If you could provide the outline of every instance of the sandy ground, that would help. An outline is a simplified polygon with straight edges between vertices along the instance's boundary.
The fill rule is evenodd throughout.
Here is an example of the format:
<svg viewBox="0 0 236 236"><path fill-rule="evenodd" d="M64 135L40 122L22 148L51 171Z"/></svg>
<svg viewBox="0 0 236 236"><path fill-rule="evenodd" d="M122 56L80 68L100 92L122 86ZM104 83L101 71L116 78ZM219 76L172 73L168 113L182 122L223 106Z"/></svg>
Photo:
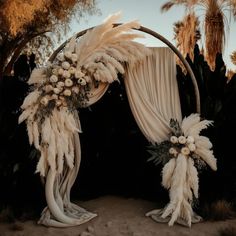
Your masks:
<svg viewBox="0 0 236 236"><path fill-rule="evenodd" d="M153 202L130 198L124 198L113 196L105 196L85 202L78 202L79 205L93 212L98 213L98 216L89 222L80 226L65 228L49 228L44 226L38 225L36 221L17 222L13 224L0 223L0 236L6 236L10 235L19 236L92 236L167 236L178 235L183 236L187 235L196 236L216 236L216 235L220 236L219 231L222 229L229 228L236 225L236 220L221 221L215 222L204 222L193 225L192 228L187 228L179 225L175 225L171 228L167 224L157 223L145 216L145 213L156 208L156 204Z"/></svg>

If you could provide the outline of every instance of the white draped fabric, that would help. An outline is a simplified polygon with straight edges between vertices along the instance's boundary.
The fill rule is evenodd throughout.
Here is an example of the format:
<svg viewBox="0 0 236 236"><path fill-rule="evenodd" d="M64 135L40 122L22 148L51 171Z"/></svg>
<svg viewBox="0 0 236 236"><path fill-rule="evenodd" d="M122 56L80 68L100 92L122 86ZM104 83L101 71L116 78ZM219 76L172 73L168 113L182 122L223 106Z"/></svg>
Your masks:
<svg viewBox="0 0 236 236"><path fill-rule="evenodd" d="M168 47L161 47L159 48L151 48L152 54L146 57L146 59L132 67L128 65L125 76L125 85L131 109L137 123L140 129L150 143L158 143L167 139L170 131L169 124L171 118L177 119L180 123L182 119L180 102L176 77L176 65L174 53Z"/></svg>

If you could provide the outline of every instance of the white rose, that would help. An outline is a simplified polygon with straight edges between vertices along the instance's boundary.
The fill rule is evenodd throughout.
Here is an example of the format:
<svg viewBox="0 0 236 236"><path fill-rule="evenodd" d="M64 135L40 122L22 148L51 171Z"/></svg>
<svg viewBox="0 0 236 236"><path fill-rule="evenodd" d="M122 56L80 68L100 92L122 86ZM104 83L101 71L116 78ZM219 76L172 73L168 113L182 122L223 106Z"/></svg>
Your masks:
<svg viewBox="0 0 236 236"><path fill-rule="evenodd" d="M70 78L71 75L69 71L65 70L64 69L63 76L65 78Z"/></svg>
<svg viewBox="0 0 236 236"><path fill-rule="evenodd" d="M86 75L80 70L76 70L75 74L75 78L79 79L80 78L84 77Z"/></svg>
<svg viewBox="0 0 236 236"><path fill-rule="evenodd" d="M55 94L59 94L62 90L58 88L54 88L53 91Z"/></svg>
<svg viewBox="0 0 236 236"><path fill-rule="evenodd" d="M66 61L62 62L62 68L66 70L68 70L70 67L70 63Z"/></svg>
<svg viewBox="0 0 236 236"><path fill-rule="evenodd" d="M172 148L169 149L169 153L172 155L177 156L177 152L178 153L176 149L172 147Z"/></svg>
<svg viewBox="0 0 236 236"><path fill-rule="evenodd" d="M52 75L49 80L50 80L50 82L54 83L58 81L58 77L56 75Z"/></svg>
<svg viewBox="0 0 236 236"><path fill-rule="evenodd" d="M187 139L187 143L194 143L194 138L192 136L188 136Z"/></svg>
<svg viewBox="0 0 236 236"><path fill-rule="evenodd" d="M177 143L178 143L178 138L175 136L171 136L170 138L170 142L174 144Z"/></svg>
<svg viewBox="0 0 236 236"><path fill-rule="evenodd" d="M72 52L71 59L74 63L75 62L79 59L78 58L77 54L73 53Z"/></svg>
<svg viewBox="0 0 236 236"><path fill-rule="evenodd" d="M58 99L58 95L57 94L53 94L51 97L51 99L57 100Z"/></svg>
<svg viewBox="0 0 236 236"><path fill-rule="evenodd" d="M70 87L73 85L73 81L70 79L66 79L65 82L65 86Z"/></svg>
<svg viewBox="0 0 236 236"><path fill-rule="evenodd" d="M62 101L61 100L57 100L56 102L56 106L60 106L62 103Z"/></svg>
<svg viewBox="0 0 236 236"><path fill-rule="evenodd" d="M58 71L58 75L63 75L64 70L61 68L59 68Z"/></svg>
<svg viewBox="0 0 236 236"><path fill-rule="evenodd" d="M85 86L86 84L86 80L82 78L81 78L77 81L80 85Z"/></svg>
<svg viewBox="0 0 236 236"><path fill-rule="evenodd" d="M191 152L194 152L196 149L196 147L194 143L189 143L188 147Z"/></svg>
<svg viewBox="0 0 236 236"><path fill-rule="evenodd" d="M79 88L75 86L73 88L72 86L72 91L77 94L79 93Z"/></svg>
<svg viewBox="0 0 236 236"><path fill-rule="evenodd" d="M65 96L71 96L71 90L67 89L65 89L63 93Z"/></svg>
<svg viewBox="0 0 236 236"><path fill-rule="evenodd" d="M188 147L184 147L181 149L181 153L186 156L190 154L190 151Z"/></svg>
<svg viewBox="0 0 236 236"><path fill-rule="evenodd" d="M64 54L65 57L71 59L72 53L68 51L67 50Z"/></svg>
<svg viewBox="0 0 236 236"><path fill-rule="evenodd" d="M58 54L56 58L60 61L64 61L65 60L64 55L65 54L62 53Z"/></svg>
<svg viewBox="0 0 236 236"><path fill-rule="evenodd" d="M47 97L46 96L44 97L40 100L40 103L44 105L45 107L47 105L49 101Z"/></svg>
<svg viewBox="0 0 236 236"><path fill-rule="evenodd" d="M51 85L47 85L42 89L47 93L53 90L53 86Z"/></svg>
<svg viewBox="0 0 236 236"><path fill-rule="evenodd" d="M178 138L178 142L181 144L185 144L186 142L186 138L183 136L179 136Z"/></svg>
<svg viewBox="0 0 236 236"><path fill-rule="evenodd" d="M58 75L58 70L55 68L52 69L52 74L57 75Z"/></svg>
<svg viewBox="0 0 236 236"><path fill-rule="evenodd" d="M63 83L65 82L59 81L56 86L59 88L63 88L65 84Z"/></svg>
<svg viewBox="0 0 236 236"><path fill-rule="evenodd" d="M75 74L76 70L76 68L74 67L70 67L68 71L71 73L69 74Z"/></svg>

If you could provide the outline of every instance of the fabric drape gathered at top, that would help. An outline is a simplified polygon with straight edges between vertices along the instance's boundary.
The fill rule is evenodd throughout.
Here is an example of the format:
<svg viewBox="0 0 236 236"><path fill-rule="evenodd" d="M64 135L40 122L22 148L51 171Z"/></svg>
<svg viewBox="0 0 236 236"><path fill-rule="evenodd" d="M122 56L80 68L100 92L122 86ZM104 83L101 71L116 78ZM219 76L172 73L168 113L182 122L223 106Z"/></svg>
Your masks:
<svg viewBox="0 0 236 236"><path fill-rule="evenodd" d="M109 86L109 83L104 83L100 82L97 87L93 86L93 88L91 88L89 96L89 99L86 104L86 107L90 106L100 100L102 97L106 92Z"/></svg>
<svg viewBox="0 0 236 236"><path fill-rule="evenodd" d="M169 123L171 118L177 119L180 123L182 119L180 102L177 82L176 79L176 66L174 53L168 48L163 47L161 48L151 48L152 54L148 56L143 60L134 66L127 65L127 68L124 80L127 94L132 112L137 123L144 136L152 143L158 143L167 139L170 131Z"/></svg>

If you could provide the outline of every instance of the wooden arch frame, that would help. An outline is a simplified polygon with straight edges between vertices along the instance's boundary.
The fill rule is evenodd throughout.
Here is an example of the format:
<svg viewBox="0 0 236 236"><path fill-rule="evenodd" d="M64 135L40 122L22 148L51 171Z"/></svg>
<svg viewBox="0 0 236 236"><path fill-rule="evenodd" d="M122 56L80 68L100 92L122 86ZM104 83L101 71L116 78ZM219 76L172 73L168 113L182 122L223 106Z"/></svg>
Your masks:
<svg viewBox="0 0 236 236"><path fill-rule="evenodd" d="M81 155L80 145L78 132L80 124L77 125L77 126L68 129L72 133L73 137L70 137L75 146L74 153L74 165L71 169L68 165L58 176L56 171L50 167L47 174L47 178L45 188L46 196L46 200L48 205L42 213L39 223L49 226L60 227L65 227L79 225L88 221L96 216L96 214L90 212L70 202L70 190L73 185L79 170ZM200 97L197 82L192 70L188 63L176 47L171 44L168 40L161 35L147 28L140 26L141 28L135 29L151 35L166 44L179 58L182 62L190 76L195 90L196 107L195 109L197 113L200 113ZM71 38L67 40L56 49L49 59L50 63L54 61L57 55L66 45L71 39ZM68 119L72 118L68 115L76 116L76 114L68 114L62 110L63 111L57 110L56 116L58 116L65 118L66 114ZM81 31L74 36L78 38L83 35L89 30L93 29L94 27ZM57 123L57 119L52 120L54 121L49 120L49 122L54 124ZM118 26L122 24L113 24L113 28L114 27Z"/></svg>
<svg viewBox="0 0 236 236"><path fill-rule="evenodd" d="M181 61L185 67L191 78L194 89L195 94L196 106L195 108L196 112L200 114L201 109L200 102L200 96L197 81L193 72L188 62L187 61L176 47L168 40L163 36L156 32L146 27L142 26L139 27L141 28L135 29L134 29L148 34L158 39L168 46L178 57ZM61 51L70 40L72 38L70 38L67 40L58 47L54 52L49 59L50 62L54 61L54 58L55 60L57 54ZM91 28L86 29L77 33L76 36L76 38L78 38L82 36L89 30L93 29L95 27L91 27ZM118 24L114 24L114 27L121 25L123 23L116 23Z"/></svg>

